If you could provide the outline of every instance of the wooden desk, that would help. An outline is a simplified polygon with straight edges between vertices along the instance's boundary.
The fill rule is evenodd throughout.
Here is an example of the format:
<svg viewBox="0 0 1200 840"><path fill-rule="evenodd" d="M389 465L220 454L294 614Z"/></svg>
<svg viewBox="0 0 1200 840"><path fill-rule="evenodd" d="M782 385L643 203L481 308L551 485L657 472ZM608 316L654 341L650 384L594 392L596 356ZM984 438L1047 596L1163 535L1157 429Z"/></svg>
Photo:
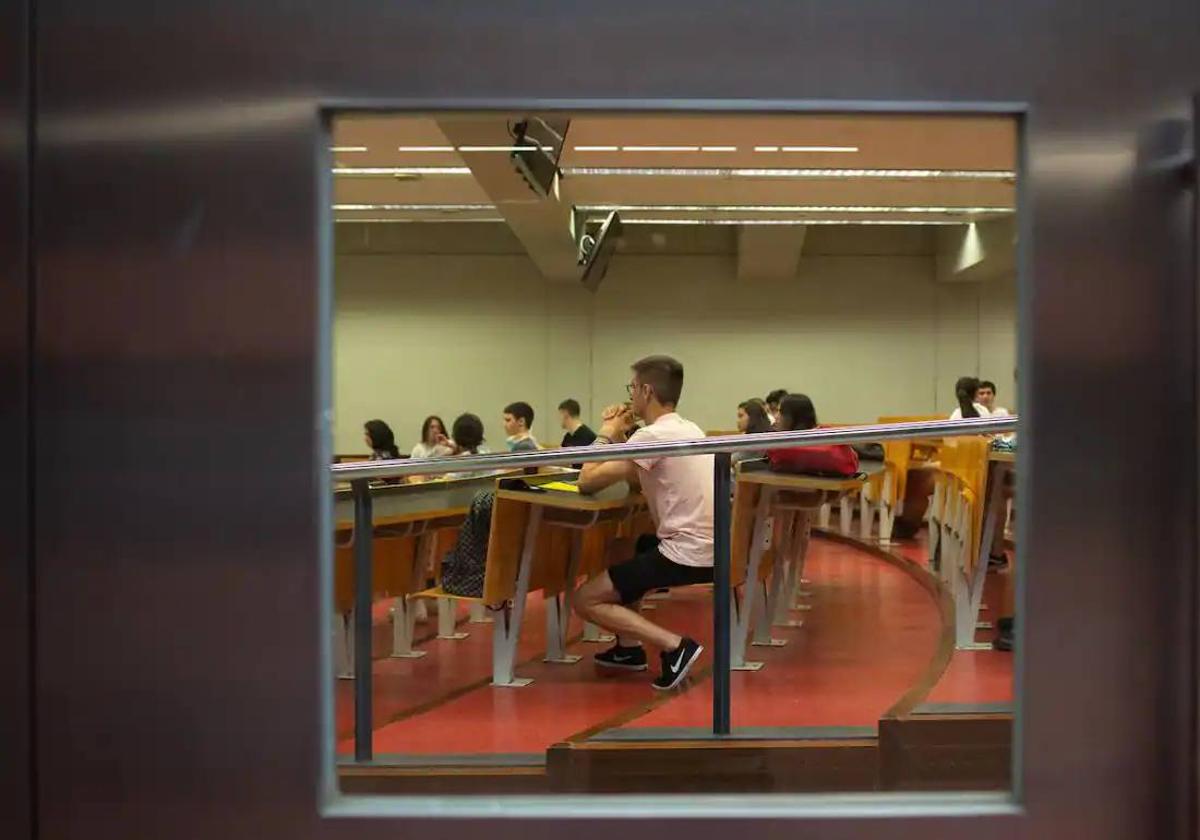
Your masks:
<svg viewBox="0 0 1200 840"><path fill-rule="evenodd" d="M838 478L771 472L749 462L736 474L731 542L731 574L733 583L743 582L740 602L736 594L731 625L731 668L738 670L760 670L764 663L746 661L747 638L754 626L753 645L778 647L787 641L771 637L772 625L799 627L803 622L789 618L790 610L798 608L797 601L810 532L812 513L863 488L864 480L858 477ZM763 607L755 609L760 586L763 590Z"/></svg>
<svg viewBox="0 0 1200 840"><path fill-rule="evenodd" d="M410 603L409 596L424 588L426 571L436 573L442 556L453 544L455 531L464 520L475 493L495 487L495 476L449 480L440 480L404 485L376 485L371 487L373 523L373 594L395 598L391 621L393 632L392 657L414 658L426 655L412 646L416 622L427 614L424 602ZM354 514L352 490L347 486L334 488L335 542L335 610L334 621L335 647L339 676L348 677L352 672L352 639L349 632L354 585ZM468 634L457 632L454 604L446 598L438 601L438 637L445 639L464 639ZM481 609L472 609L471 621L476 623L488 620Z"/></svg>
<svg viewBox="0 0 1200 840"><path fill-rule="evenodd" d="M481 490L489 490L495 488L496 476L448 480L436 480L410 484L394 485L374 485L370 487L374 520L377 524L382 518L439 509L468 509L473 496ZM354 513L353 495L348 485L334 489L334 519L340 523L353 523Z"/></svg>
<svg viewBox="0 0 1200 840"><path fill-rule="evenodd" d="M528 685L532 680L514 677L513 668L528 592L542 589L546 594L547 650L544 662L572 665L582 657L566 653L576 581L581 572L594 573L607 566L607 547L619 523L629 520L643 500L622 483L590 496L557 490L498 489L493 514L493 529L489 543L489 567L485 584L485 600L489 609L497 613L493 636L493 685L517 687ZM585 639L592 641L612 641L612 636L602 636L596 628L585 626ZM535 487L556 477L527 479L527 483ZM519 557L514 577L508 557ZM502 583L515 582L510 596Z"/></svg>

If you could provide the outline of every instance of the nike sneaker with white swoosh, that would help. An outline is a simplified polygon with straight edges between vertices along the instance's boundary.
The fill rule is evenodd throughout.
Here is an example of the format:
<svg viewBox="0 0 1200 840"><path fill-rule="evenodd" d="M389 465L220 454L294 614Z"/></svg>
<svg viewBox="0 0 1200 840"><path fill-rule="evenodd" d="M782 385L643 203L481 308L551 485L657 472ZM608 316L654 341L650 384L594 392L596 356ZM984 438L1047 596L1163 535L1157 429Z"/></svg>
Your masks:
<svg viewBox="0 0 1200 840"><path fill-rule="evenodd" d="M613 669L636 671L642 671L647 670L647 659L644 649L639 646L622 646L618 644L605 651L594 655L594 661L597 666Z"/></svg>
<svg viewBox="0 0 1200 840"><path fill-rule="evenodd" d="M683 680L690 668L700 656L704 648L691 638L684 637L678 647L672 651L665 651L661 653L662 667L662 673L652 684L655 689L662 690L669 690L674 688Z"/></svg>

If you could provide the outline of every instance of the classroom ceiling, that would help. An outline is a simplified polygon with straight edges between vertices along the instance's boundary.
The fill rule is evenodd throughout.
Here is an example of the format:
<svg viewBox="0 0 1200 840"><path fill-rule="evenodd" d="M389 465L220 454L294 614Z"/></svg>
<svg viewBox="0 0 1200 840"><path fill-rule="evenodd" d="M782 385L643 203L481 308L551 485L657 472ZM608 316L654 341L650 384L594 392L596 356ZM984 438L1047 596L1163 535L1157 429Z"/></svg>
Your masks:
<svg viewBox="0 0 1200 840"><path fill-rule="evenodd" d="M562 173L557 198L541 199L527 188L509 163L510 125L524 115L474 113L431 116L391 115L350 115L337 118L333 129L334 217L339 222L410 222L491 221L508 223L547 277L576 275L576 246L569 229L573 209L595 218L617 208L626 223L662 225L737 225L748 242L769 241L786 249L787 231L748 233L752 227L795 227L790 236L801 239L807 226L891 224L950 225L1004 219L1015 211L1016 122L1004 116L826 115L698 116L591 115L571 118L559 164Z"/></svg>

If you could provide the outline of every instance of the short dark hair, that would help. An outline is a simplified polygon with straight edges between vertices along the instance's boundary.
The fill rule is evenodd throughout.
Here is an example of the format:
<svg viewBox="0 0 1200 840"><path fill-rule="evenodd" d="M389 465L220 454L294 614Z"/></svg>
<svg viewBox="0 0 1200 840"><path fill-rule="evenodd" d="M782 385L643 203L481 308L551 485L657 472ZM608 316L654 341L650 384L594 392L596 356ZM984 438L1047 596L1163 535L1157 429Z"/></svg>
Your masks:
<svg viewBox="0 0 1200 840"><path fill-rule="evenodd" d="M649 385L657 400L665 406L676 406L679 401L683 385L684 371L682 364L674 358L664 355L652 355L639 360L631 366L640 383Z"/></svg>
<svg viewBox="0 0 1200 840"><path fill-rule="evenodd" d="M784 389L774 389L765 397L765 403L770 404L774 403L778 404L788 395L788 391Z"/></svg>
<svg viewBox="0 0 1200 840"><path fill-rule="evenodd" d="M519 401L510 404L503 409L503 413L512 415L515 418L524 420L527 429L532 428L534 420L534 410L527 402Z"/></svg>
<svg viewBox="0 0 1200 840"><path fill-rule="evenodd" d="M995 395L997 391L995 383L987 380L981 380L979 384L979 389L990 389Z"/></svg>
<svg viewBox="0 0 1200 840"><path fill-rule="evenodd" d="M810 398L802 394L789 394L784 397L780 404L781 426L785 427L784 430L790 431L811 429L817 427L817 419L814 406Z"/></svg>
<svg viewBox="0 0 1200 840"><path fill-rule="evenodd" d="M459 447L469 452L474 453L484 441L484 428L481 419L476 415L469 413L463 413L454 422L451 436Z"/></svg>
<svg viewBox="0 0 1200 840"><path fill-rule="evenodd" d="M567 412L570 417L579 417L581 412L581 407L578 401L572 398L569 398L562 401L558 406L558 410Z"/></svg>

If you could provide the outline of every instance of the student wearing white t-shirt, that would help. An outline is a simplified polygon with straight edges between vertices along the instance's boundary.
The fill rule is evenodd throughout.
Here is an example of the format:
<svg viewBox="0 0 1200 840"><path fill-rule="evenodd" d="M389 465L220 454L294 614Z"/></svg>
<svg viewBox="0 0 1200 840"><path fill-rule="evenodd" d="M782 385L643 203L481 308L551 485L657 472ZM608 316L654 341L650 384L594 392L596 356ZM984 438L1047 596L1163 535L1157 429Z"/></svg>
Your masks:
<svg viewBox="0 0 1200 840"><path fill-rule="evenodd" d="M663 671L653 684L656 689L670 690L682 681L703 650L697 642L652 623L635 608L645 594L658 589L713 582L713 456L649 457L632 460L584 464L578 483L581 492L593 493L621 481L641 487L656 526L656 539L628 561L615 565L583 585L576 596L576 609L583 618L618 634L615 647L593 657L599 667L640 671L648 669L642 642L659 647ZM634 363L628 388L633 413L646 423L629 437L630 443L700 439L705 432L675 412L683 385L683 366L668 356L651 356ZM630 407L618 404L605 410L595 446L624 441L624 429L630 425Z"/></svg>
<svg viewBox="0 0 1200 840"><path fill-rule="evenodd" d="M1007 417L1011 414L1006 408L1000 407L995 404L997 393L996 387L994 383L986 380L981 380L976 395L976 401L988 410L989 416L998 417Z"/></svg>

